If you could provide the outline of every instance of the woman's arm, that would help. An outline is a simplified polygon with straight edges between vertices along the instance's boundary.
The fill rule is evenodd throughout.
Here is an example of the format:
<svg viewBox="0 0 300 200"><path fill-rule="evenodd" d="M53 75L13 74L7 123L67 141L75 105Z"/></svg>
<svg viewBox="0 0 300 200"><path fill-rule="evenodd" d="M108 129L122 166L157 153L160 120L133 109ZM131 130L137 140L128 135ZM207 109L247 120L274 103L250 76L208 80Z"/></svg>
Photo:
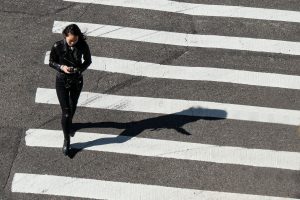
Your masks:
<svg viewBox="0 0 300 200"><path fill-rule="evenodd" d="M92 63L90 50L88 45L86 44L88 43L85 43L83 51L83 57L84 61L80 67L80 69L79 67L80 73L81 73L86 70L91 63Z"/></svg>
<svg viewBox="0 0 300 200"><path fill-rule="evenodd" d="M58 72L62 72L61 65L57 62L59 62L59 58L57 54L57 48L56 50L57 44L55 43L52 47L51 49L49 61L49 66L58 71Z"/></svg>

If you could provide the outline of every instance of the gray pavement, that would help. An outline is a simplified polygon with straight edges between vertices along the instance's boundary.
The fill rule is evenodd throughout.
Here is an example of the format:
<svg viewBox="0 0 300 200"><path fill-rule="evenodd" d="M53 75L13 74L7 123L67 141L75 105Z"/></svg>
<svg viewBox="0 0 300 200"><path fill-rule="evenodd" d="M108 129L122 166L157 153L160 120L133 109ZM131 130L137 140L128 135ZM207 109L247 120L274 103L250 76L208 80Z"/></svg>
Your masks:
<svg viewBox="0 0 300 200"><path fill-rule="evenodd" d="M39 104L35 103L35 95L37 87L54 88L55 71L43 63L45 55L55 41L62 39L61 35L52 33L53 21L58 20L97 23L185 33L222 35L271 39L300 42L300 24L294 23L256 20L209 17L192 17L179 14L128 8L73 3L56 0L28 0L16 1L2 0L0 11L0 61L0 83L1 87L0 110L1 117L0 124L0 199L53 199L54 197L42 195L15 193L11 193L12 179L15 173L24 173L47 174L175 187L214 191L283 197L300 198L300 172L298 171L180 160L102 152L80 151L71 159L62 155L61 149L27 147L24 139L26 130L33 128L60 130L60 107L56 105ZM78 108L74 122L79 131L119 135L125 130L132 132L132 136L208 144L285 151L300 152L300 136L296 131L297 127L293 126L233 120L219 120L190 117L106 110L87 108ZM215 82L156 79L104 72L87 70L84 76L84 91L131 96L138 96L207 101L278 108L300 110L300 91L296 90L250 86ZM201 66L296 75L300 75L300 56L217 49L192 48L100 38L89 37L88 41L93 55L172 65L177 65L194 67ZM187 0L184 2L249 6L300 11L300 2L296 0L254 1L241 0L237 1L224 0L220 1L208 0ZM179 122L190 135L184 135L174 129ZM115 122L122 126L107 126L102 122ZM69 199L62 197L55 197L57 199ZM152 131L159 126L163 128Z"/></svg>

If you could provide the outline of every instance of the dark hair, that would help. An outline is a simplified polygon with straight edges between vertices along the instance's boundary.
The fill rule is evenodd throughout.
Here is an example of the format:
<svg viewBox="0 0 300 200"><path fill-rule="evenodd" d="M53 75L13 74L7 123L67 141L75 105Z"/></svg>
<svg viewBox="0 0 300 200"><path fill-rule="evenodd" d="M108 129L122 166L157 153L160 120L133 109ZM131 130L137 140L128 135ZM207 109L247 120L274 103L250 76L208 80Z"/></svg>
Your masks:
<svg viewBox="0 0 300 200"><path fill-rule="evenodd" d="M75 24L71 24L67 26L66 26L62 33L66 38L69 35L67 34L71 34L79 37L79 41L81 41L86 40L86 36L82 33L79 27Z"/></svg>

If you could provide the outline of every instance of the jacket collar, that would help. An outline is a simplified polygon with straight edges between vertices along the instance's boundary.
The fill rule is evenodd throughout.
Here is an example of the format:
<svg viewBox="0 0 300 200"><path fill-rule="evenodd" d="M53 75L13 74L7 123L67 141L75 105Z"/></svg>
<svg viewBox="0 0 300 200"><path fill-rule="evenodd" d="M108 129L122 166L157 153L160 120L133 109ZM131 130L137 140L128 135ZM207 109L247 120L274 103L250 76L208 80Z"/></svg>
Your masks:
<svg viewBox="0 0 300 200"><path fill-rule="evenodd" d="M63 51L66 52L67 52L68 45L65 38L64 40L63 38Z"/></svg>

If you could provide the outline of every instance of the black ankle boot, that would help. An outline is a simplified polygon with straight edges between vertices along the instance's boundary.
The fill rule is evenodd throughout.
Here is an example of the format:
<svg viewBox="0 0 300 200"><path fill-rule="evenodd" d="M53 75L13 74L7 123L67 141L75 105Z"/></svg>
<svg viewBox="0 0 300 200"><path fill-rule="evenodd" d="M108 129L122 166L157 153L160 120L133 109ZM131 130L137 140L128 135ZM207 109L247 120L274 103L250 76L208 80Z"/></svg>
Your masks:
<svg viewBox="0 0 300 200"><path fill-rule="evenodd" d="M62 150L64 155L67 156L70 150L70 139L64 139L63 147Z"/></svg>

